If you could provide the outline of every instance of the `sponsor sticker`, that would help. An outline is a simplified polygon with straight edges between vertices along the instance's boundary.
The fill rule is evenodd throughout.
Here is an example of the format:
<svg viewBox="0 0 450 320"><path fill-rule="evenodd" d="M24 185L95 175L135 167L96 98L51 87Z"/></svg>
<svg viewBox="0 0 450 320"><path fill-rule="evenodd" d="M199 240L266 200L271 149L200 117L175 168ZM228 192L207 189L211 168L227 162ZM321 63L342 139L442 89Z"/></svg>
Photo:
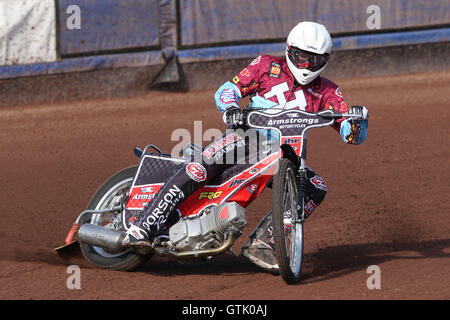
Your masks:
<svg viewBox="0 0 450 320"><path fill-rule="evenodd" d="M285 139L284 140L284 144L295 144L301 141L301 140L297 138L295 139L291 138L287 138Z"/></svg>
<svg viewBox="0 0 450 320"><path fill-rule="evenodd" d="M276 126L294 124L308 124L310 125L319 123L319 119L309 118L291 118L289 119L277 119L273 120L271 119L267 122L266 126Z"/></svg>
<svg viewBox="0 0 450 320"><path fill-rule="evenodd" d="M281 67L278 63L272 62L269 68L269 70L268 74L270 77L279 78L281 77Z"/></svg>
<svg viewBox="0 0 450 320"><path fill-rule="evenodd" d="M200 164L199 163L191 162L186 167L186 172L191 179L197 182L201 182L205 181L207 177L207 173L205 168Z"/></svg>
<svg viewBox="0 0 450 320"><path fill-rule="evenodd" d="M253 184L249 185L246 189L250 194L254 194L258 189L258 185L256 184Z"/></svg>
<svg viewBox="0 0 450 320"><path fill-rule="evenodd" d="M247 68L245 68L238 74L245 77L246 77L250 76L250 72L249 71Z"/></svg>
<svg viewBox="0 0 450 320"><path fill-rule="evenodd" d="M323 180L320 176L316 175L314 177L310 178L310 181L315 187L324 191L327 191L327 187Z"/></svg>
<svg viewBox="0 0 450 320"><path fill-rule="evenodd" d="M306 217L310 215L317 206L311 199L307 204L305 204L304 208L306 215Z"/></svg>
<svg viewBox="0 0 450 320"><path fill-rule="evenodd" d="M233 179L230 183L228 187L229 188L231 188L239 185L245 181L245 179L243 178L241 179Z"/></svg>
<svg viewBox="0 0 450 320"><path fill-rule="evenodd" d="M155 194L135 194L132 198L131 200L150 200L154 198L155 196Z"/></svg>
<svg viewBox="0 0 450 320"><path fill-rule="evenodd" d="M261 57L262 56L259 56L255 58L250 64L251 65L255 65L260 63Z"/></svg>
<svg viewBox="0 0 450 320"><path fill-rule="evenodd" d="M234 90L229 88L225 88L221 93L219 97L219 99L222 103L227 104L231 103L236 101L236 94Z"/></svg>
<svg viewBox="0 0 450 320"><path fill-rule="evenodd" d="M154 210L150 213L142 224L145 229L152 232L152 226L156 226L156 229L159 230L160 226L166 222L167 218L169 212L175 209L175 207L185 198L184 194L180 188L176 185L172 185L164 194ZM198 175L198 170L199 170L198 166L203 167L197 163L191 163L187 166L194 165L189 168ZM189 173L188 168L185 170ZM205 179L206 177L206 169L205 171Z"/></svg>
<svg viewBox="0 0 450 320"><path fill-rule="evenodd" d="M215 192L201 192L198 199L200 200L205 199L211 200L216 199L220 197L222 193L222 191L219 191Z"/></svg>

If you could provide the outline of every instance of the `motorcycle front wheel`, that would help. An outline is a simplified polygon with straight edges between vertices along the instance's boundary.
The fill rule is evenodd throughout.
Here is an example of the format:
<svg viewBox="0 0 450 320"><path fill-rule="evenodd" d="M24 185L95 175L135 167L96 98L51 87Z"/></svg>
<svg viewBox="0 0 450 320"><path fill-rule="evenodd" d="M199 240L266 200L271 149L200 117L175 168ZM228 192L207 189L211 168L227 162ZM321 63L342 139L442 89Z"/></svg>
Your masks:
<svg viewBox="0 0 450 320"><path fill-rule="evenodd" d="M118 172L108 179L98 190L92 198L87 207L88 210L96 210L109 209L114 207L121 206L132 184L132 182L137 171L137 167L129 167ZM97 267L105 269L120 271L126 271L134 269L143 264L148 260L149 256L145 256L139 255L129 250L125 250L121 252L109 252L103 248L80 242L80 246L82 254L87 261ZM104 214L94 214L91 216L86 216L80 223L89 223L102 226L108 228L124 231L122 220L122 210Z"/></svg>
<svg viewBox="0 0 450 320"><path fill-rule="evenodd" d="M280 159L278 173L274 176L272 194L273 230L275 250L279 267L279 272L286 283L291 284L297 283L300 279L301 275L303 251L303 225L299 220L297 209L299 195L297 191L296 170L290 160L286 159Z"/></svg>

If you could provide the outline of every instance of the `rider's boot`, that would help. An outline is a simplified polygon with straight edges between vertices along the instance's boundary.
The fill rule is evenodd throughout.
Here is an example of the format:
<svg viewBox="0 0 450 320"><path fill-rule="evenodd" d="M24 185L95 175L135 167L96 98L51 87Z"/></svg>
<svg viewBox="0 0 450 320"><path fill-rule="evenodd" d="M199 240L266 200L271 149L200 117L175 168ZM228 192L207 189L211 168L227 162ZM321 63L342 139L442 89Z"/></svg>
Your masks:
<svg viewBox="0 0 450 320"><path fill-rule="evenodd" d="M241 251L242 255L246 257L254 263L269 272L277 274L279 273L279 267L275 253L273 232L272 219L272 214L270 211L261 221L253 232L249 236L250 240L242 247ZM289 210L284 213L285 221L292 219L292 214ZM285 232L289 232L292 225L286 222L285 227ZM300 215L301 206L296 207ZM299 194L299 199L301 199L301 194Z"/></svg>
<svg viewBox="0 0 450 320"><path fill-rule="evenodd" d="M275 255L273 235L272 218L271 212L263 218L254 231L250 234L248 242L240 249L243 256L247 257L250 261L259 266L268 272L278 274L279 270L277 259Z"/></svg>
<svg viewBox="0 0 450 320"><path fill-rule="evenodd" d="M152 247L152 242L147 232L143 229L142 229L135 225L131 225L129 229L127 230L126 235L122 242L122 245L130 249L143 254L149 252Z"/></svg>

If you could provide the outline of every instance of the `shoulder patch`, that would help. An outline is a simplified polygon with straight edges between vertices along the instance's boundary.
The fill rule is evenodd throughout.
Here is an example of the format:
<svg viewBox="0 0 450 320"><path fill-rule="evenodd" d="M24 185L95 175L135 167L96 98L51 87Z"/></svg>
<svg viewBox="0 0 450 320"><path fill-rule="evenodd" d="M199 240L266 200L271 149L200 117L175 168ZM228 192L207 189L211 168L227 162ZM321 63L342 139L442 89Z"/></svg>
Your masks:
<svg viewBox="0 0 450 320"><path fill-rule="evenodd" d="M270 65L268 72L268 76L278 78L282 77L281 76L282 71L281 66L280 64L273 62Z"/></svg>
<svg viewBox="0 0 450 320"><path fill-rule="evenodd" d="M233 89L229 88L225 88L220 94L219 99L220 102L224 104L228 104L234 102L236 102L237 98L236 97L236 93Z"/></svg>
<svg viewBox="0 0 450 320"><path fill-rule="evenodd" d="M244 77L247 77L251 75L248 69L246 68L245 68L238 74Z"/></svg>
<svg viewBox="0 0 450 320"><path fill-rule="evenodd" d="M259 63L260 63L261 57L262 56L259 56L255 58L250 64L251 65L255 65Z"/></svg>

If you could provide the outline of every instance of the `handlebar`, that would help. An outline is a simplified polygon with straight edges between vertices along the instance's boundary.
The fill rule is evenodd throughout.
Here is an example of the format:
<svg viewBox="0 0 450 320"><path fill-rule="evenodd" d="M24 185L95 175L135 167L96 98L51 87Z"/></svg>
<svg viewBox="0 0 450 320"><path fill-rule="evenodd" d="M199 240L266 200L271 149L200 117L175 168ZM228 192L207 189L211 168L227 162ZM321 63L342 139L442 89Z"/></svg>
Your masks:
<svg viewBox="0 0 450 320"><path fill-rule="evenodd" d="M311 112L307 112L307 113L316 115L324 119L329 119L338 120L344 118L356 120L366 120L361 115L357 115L348 113L340 113L329 110L332 112L323 113L323 111L318 113ZM251 103L244 107L239 118L239 125L246 125L248 116L250 112L257 111L263 111L268 109L264 108L253 108ZM285 111L294 111L297 109L289 110L279 108L273 107L275 108L270 108L270 110L280 110L280 112Z"/></svg>
<svg viewBox="0 0 450 320"><path fill-rule="evenodd" d="M325 119L335 119L348 118L356 120L366 120L361 116L348 113L341 113L333 112L333 114L319 114L317 113L318 116Z"/></svg>

